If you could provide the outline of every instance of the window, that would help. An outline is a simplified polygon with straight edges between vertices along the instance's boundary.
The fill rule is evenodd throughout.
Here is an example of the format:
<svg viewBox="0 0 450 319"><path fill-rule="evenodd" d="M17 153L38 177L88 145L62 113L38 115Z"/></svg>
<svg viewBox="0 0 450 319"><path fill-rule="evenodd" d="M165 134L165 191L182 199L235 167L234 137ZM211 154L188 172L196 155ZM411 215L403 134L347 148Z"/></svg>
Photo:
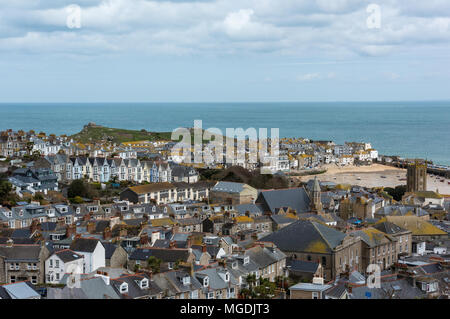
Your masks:
<svg viewBox="0 0 450 319"><path fill-rule="evenodd" d="M60 280L60 274L58 273L54 274L56 275L56 280Z"/></svg>
<svg viewBox="0 0 450 319"><path fill-rule="evenodd" d="M214 292L209 292L207 295L207 299L214 299Z"/></svg>
<svg viewBox="0 0 450 319"><path fill-rule="evenodd" d="M209 278L207 277L206 276L203 280L203 285L204 287L208 287L209 285Z"/></svg>
<svg viewBox="0 0 450 319"><path fill-rule="evenodd" d="M15 283L16 281L16 276L10 276L10 283Z"/></svg>
<svg viewBox="0 0 450 319"><path fill-rule="evenodd" d="M198 299L198 290L193 290L195 291L191 291L190 295L190 299Z"/></svg>
<svg viewBox="0 0 450 319"><path fill-rule="evenodd" d="M126 283L122 283L120 286L120 293L127 293L128 291L128 284Z"/></svg>
<svg viewBox="0 0 450 319"><path fill-rule="evenodd" d="M140 284L140 288L143 289L147 288L149 287L149 283L148 279L144 279L142 280L141 280Z"/></svg>
<svg viewBox="0 0 450 319"><path fill-rule="evenodd" d="M55 260L55 268L59 268L59 260Z"/></svg>
<svg viewBox="0 0 450 319"><path fill-rule="evenodd" d="M317 292L312 292L312 299L319 299L319 293Z"/></svg>
<svg viewBox="0 0 450 319"><path fill-rule="evenodd" d="M324 266L325 268L326 264L326 257L322 257L322 266Z"/></svg>
<svg viewBox="0 0 450 319"><path fill-rule="evenodd" d="M51 258L49 261L49 268L53 268L53 261Z"/></svg>

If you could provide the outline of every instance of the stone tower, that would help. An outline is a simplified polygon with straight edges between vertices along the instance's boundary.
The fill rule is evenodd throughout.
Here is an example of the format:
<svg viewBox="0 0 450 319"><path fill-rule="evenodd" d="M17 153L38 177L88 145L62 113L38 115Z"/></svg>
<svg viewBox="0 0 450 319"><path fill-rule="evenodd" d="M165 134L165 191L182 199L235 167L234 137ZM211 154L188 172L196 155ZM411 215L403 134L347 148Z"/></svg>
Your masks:
<svg viewBox="0 0 450 319"><path fill-rule="evenodd" d="M427 191L427 167L426 163L420 163L417 159L414 164L409 164L407 168L407 192Z"/></svg>
<svg viewBox="0 0 450 319"><path fill-rule="evenodd" d="M321 191L319 183L317 176L314 178L314 182L313 187L311 191L311 196L310 196L312 200L311 203L311 211L317 213L322 212L321 195Z"/></svg>

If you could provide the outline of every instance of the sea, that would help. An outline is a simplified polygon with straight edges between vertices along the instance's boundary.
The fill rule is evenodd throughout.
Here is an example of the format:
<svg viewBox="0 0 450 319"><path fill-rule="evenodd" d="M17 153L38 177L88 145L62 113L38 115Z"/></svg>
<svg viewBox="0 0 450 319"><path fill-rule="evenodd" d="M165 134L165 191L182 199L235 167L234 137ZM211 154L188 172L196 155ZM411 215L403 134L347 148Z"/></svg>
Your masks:
<svg viewBox="0 0 450 319"><path fill-rule="evenodd" d="M280 137L302 137L317 140L331 140L339 144L352 141L361 142L370 142L382 155L396 155L408 158L426 158L439 165L450 165L450 101L422 102L326 102L276 103L272 102L256 103L4 103L0 104L0 130L13 129L43 131L49 134L73 134L78 132L89 122L109 127L153 131L172 131L179 127L194 127L194 120L202 120L202 128L207 129L212 127L221 129L225 135L226 128L267 128L269 133L271 128L279 128Z"/></svg>

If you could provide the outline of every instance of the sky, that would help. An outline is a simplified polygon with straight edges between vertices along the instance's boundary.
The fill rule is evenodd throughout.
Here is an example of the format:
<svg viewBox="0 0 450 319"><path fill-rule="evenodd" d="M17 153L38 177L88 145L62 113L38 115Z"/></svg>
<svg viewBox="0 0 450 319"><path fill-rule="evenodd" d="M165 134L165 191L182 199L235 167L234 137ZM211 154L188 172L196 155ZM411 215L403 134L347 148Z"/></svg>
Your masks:
<svg viewBox="0 0 450 319"><path fill-rule="evenodd" d="M0 0L0 102L227 102L290 101L383 101L406 100L450 100L450 1L446 0L231 0L182 0L174 1L124 0Z"/></svg>

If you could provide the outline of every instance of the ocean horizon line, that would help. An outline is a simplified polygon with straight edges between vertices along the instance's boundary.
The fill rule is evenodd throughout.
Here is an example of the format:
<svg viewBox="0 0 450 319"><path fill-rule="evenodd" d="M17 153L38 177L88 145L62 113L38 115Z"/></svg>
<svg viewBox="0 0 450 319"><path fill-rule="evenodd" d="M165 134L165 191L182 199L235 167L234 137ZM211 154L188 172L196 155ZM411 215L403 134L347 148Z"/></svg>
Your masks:
<svg viewBox="0 0 450 319"><path fill-rule="evenodd" d="M5 105L19 104L22 105L27 104L31 105L52 104L63 104L67 105L80 104L156 104L230 104L264 104L271 103L294 104L307 104L318 103L322 104L326 103L328 104L351 103L431 103L429 102L438 103L449 103L450 99L425 99L423 100L347 100L325 101L253 101L86 101L76 102L61 101L53 102L49 101L39 102L0 102L0 106Z"/></svg>

